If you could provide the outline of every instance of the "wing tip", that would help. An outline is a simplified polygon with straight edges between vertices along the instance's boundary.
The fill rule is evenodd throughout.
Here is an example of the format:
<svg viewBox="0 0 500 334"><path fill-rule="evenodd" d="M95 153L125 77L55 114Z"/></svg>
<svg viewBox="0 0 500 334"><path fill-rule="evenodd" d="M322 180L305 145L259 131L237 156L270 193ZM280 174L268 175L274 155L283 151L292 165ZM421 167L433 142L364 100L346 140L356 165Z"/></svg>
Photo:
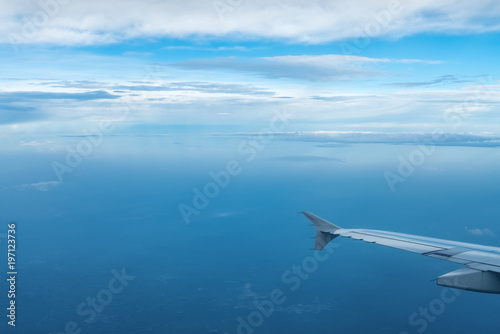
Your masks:
<svg viewBox="0 0 500 334"><path fill-rule="evenodd" d="M321 250L333 239L339 235L334 232L342 228L307 211L302 211L301 213L315 226L316 230L315 242L315 246L314 250Z"/></svg>
<svg viewBox="0 0 500 334"><path fill-rule="evenodd" d="M302 211L301 213L318 229L323 232L333 232L337 230L342 229L341 227L330 222L326 220L307 211Z"/></svg>

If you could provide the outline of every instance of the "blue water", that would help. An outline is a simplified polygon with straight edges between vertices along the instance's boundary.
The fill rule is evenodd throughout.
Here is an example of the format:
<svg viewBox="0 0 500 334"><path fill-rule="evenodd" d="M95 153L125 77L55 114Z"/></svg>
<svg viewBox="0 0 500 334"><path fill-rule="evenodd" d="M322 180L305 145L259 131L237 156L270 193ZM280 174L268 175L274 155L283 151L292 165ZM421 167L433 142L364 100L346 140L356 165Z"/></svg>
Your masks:
<svg viewBox="0 0 500 334"><path fill-rule="evenodd" d="M0 221L4 222L0 235L7 233L7 222L17 221L18 262L17 333L55 333L77 331L84 333L340 333L496 333L499 296L462 291L457 296L430 281L461 266L426 257L352 240L333 240L336 247L323 261L314 260L313 243L314 229L298 211L308 210L343 227L380 229L489 245L499 245L500 154L497 148L441 147L392 193L384 178L384 171L397 169L399 155L408 155L414 146L366 144L323 148L314 143L274 140L249 163L236 149L242 139L237 136L216 137L211 134L192 134L153 137L109 136L70 174L65 174L61 183L44 191L25 185L57 180L51 165L55 161L64 161L67 152L63 149L1 150ZM211 179L208 173L222 171L232 159L243 169L187 224L179 210L179 204L192 205L193 188L202 189ZM129 278L118 292L109 292L114 270L126 272ZM87 298L99 297L105 302L91 318ZM74 147L81 137L49 138ZM302 277L291 272L292 267L311 265ZM275 299L265 315L255 305L267 305ZM475 235L466 231L475 228L492 232ZM77 308L82 302L87 313L80 315ZM423 308L431 309L427 317L419 313ZM8 290L5 280L0 286L3 292ZM6 321L1 321L2 332L7 328Z"/></svg>

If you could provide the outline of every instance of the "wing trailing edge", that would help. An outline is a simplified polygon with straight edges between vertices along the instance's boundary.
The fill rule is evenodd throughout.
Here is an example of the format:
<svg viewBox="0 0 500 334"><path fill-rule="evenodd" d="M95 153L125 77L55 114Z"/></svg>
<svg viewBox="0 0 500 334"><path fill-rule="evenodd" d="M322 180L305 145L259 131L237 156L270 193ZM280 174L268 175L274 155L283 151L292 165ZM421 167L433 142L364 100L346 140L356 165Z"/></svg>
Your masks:
<svg viewBox="0 0 500 334"><path fill-rule="evenodd" d="M339 236L390 247L407 251L464 265L465 267L438 277L436 281L438 285L478 292L500 294L500 248L447 240L386 231L361 229L344 229L309 212L300 212L316 227L315 250L322 250L330 241Z"/></svg>

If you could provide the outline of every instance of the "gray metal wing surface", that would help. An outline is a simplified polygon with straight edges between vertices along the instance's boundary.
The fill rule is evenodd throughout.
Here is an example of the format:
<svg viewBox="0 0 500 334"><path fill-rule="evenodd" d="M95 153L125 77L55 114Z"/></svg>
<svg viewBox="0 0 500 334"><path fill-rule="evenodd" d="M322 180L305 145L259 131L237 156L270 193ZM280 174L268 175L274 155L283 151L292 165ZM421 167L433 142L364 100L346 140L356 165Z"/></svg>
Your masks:
<svg viewBox="0 0 500 334"><path fill-rule="evenodd" d="M344 229L309 212L301 212L316 226L315 250L321 250L332 240L339 236L382 245L407 251L464 265L465 267L441 276L437 278L437 284L460 289L480 292L495 293L500 293L500 248L467 243L386 231L363 229Z"/></svg>

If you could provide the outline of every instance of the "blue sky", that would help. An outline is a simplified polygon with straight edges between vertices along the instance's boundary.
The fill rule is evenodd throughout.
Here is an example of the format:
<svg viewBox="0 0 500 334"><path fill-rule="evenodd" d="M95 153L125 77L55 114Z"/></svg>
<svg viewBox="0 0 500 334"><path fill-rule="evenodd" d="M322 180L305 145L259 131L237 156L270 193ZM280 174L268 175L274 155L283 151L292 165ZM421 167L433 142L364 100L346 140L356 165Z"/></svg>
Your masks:
<svg viewBox="0 0 500 334"><path fill-rule="evenodd" d="M61 1L27 1L26 5L8 4L2 15L2 47L0 58L4 64L0 108L2 133L8 136L25 131L32 133L81 133L84 127L94 127L96 121L106 119L114 121L119 129L126 132L131 124L202 125L214 130L252 128L267 121L274 109L286 104L295 121L292 130L369 131L387 133L430 132L438 126L454 133L496 134L498 95L498 69L496 62L500 47L497 21L493 20L500 6L492 0L472 4L461 1L402 3L398 1L363 1L350 4L330 1L290 1L285 4L279 2L217 1L208 2L188 1L182 3L157 1L113 3ZM457 127L449 122L453 109L468 119ZM136 110L125 117L116 117L132 99Z"/></svg>

